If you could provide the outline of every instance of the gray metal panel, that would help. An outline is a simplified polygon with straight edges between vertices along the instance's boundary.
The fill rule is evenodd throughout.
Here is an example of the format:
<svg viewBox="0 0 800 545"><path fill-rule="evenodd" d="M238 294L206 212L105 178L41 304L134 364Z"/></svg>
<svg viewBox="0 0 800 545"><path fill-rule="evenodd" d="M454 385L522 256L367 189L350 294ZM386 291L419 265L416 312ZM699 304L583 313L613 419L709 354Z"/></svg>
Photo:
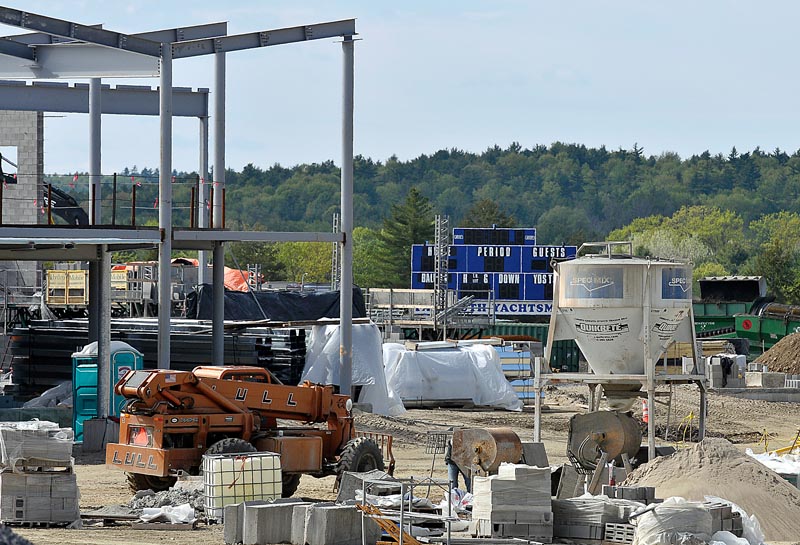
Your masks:
<svg viewBox="0 0 800 545"><path fill-rule="evenodd" d="M65 83L41 82L27 85L23 82L0 80L0 110L42 111L68 113L88 113L88 86L83 83L70 86ZM102 114L143 115L159 115L158 90L147 86L127 86L119 85L114 88L104 85L102 89ZM188 90L181 88L173 88L174 115L184 117L208 117L208 89Z"/></svg>
<svg viewBox="0 0 800 545"><path fill-rule="evenodd" d="M43 45L37 46L37 59L34 65L22 65L27 70L22 70L18 76L12 76L4 72L2 77L40 78L44 79L106 77L156 77L159 73L159 58L125 51L110 49L88 44Z"/></svg>
<svg viewBox="0 0 800 545"><path fill-rule="evenodd" d="M223 37L189 41L172 44L173 58L184 58L223 52L227 52L320 39L355 35L355 19L345 20L271 30Z"/></svg>
<svg viewBox="0 0 800 545"><path fill-rule="evenodd" d="M161 53L161 47L159 43L133 36L63 20L26 12L11 8L0 6L0 23L82 41L116 49L121 49L155 57L159 57Z"/></svg>

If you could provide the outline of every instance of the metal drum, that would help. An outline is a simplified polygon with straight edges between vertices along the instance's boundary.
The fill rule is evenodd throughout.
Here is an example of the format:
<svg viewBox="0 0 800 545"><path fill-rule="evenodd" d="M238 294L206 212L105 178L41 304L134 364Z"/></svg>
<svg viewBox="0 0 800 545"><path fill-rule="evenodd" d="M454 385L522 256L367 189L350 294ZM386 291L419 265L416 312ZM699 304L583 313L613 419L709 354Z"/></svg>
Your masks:
<svg viewBox="0 0 800 545"><path fill-rule="evenodd" d="M475 429L456 429L453 433L453 445L451 458L459 467L466 471L479 470L485 474L495 473L502 462L519 463L522 457L522 447L521 442L517 434L509 428L477 428Z"/></svg>

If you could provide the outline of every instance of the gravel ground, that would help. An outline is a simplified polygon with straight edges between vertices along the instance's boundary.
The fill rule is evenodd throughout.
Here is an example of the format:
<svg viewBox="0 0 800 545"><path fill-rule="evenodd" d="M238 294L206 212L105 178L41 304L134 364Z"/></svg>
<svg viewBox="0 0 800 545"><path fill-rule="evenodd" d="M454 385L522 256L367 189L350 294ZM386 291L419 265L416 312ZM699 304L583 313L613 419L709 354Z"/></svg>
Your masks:
<svg viewBox="0 0 800 545"><path fill-rule="evenodd" d="M446 478L446 470L440 454L435 458L425 450L428 431L442 431L451 426L474 427L510 427L525 440L532 440L534 416L531 410L516 413L490 410L414 409L399 417L392 418L362 413L356 415L358 429L391 433L394 437L394 453L397 460L396 476L405 477L412 475ZM759 450L759 437L766 431L771 449L789 444L797 433L800 422L800 404L759 402L709 394L708 435L727 438L742 450L748 447ZM125 545L140 545L144 543L191 543L195 545L222 544L222 527L218 525L201 526L195 531L169 531L133 530L127 523L112 527L78 530L13 528L17 533L38 545L106 544ZM81 507L83 511L116 504L127 504L132 497L127 488L123 472L105 468L100 454L84 454L76 447L76 471L81 492ZM559 385L557 389L548 390L542 422L543 439L551 463L566 462L565 447L569 417L586 409L586 387ZM695 387L678 386L674 389L670 427L674 438L682 439L683 433L676 434L675 427L693 412L697 413L699 396ZM313 500L329 500L335 498L333 477L318 479L304 475L296 495ZM666 424L666 407L660 404L655 409L657 421ZM665 443L681 446L681 442L674 439Z"/></svg>

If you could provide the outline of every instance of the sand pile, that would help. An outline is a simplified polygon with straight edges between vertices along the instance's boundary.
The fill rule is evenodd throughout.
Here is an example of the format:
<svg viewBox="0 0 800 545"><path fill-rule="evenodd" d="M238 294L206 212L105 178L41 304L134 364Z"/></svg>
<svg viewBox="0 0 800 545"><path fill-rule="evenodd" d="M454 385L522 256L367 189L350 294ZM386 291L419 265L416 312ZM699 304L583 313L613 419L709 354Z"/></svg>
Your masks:
<svg viewBox="0 0 800 545"><path fill-rule="evenodd" d="M736 503L750 514L755 514L768 540L789 541L797 539L800 534L800 491L778 475L740 451L725 439L709 438L691 447L681 450L671 456L658 458L634 471L624 483L642 486L655 486L657 498L678 496L694 500L703 500L705 495L717 496Z"/></svg>
<svg viewBox="0 0 800 545"><path fill-rule="evenodd" d="M755 360L758 363L767 364L769 372L781 372L789 374L800 374L800 333L796 333L787 336L778 341L774 346L765 352Z"/></svg>

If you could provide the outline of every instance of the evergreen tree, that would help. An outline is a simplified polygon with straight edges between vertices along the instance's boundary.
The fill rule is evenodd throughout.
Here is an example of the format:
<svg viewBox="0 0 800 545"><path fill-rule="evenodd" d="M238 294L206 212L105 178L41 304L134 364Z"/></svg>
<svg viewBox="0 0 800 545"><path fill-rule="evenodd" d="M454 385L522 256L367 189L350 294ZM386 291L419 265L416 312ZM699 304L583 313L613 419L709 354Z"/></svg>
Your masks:
<svg viewBox="0 0 800 545"><path fill-rule="evenodd" d="M405 201L401 204L391 205L390 216L383 221L383 226L378 236L382 285L386 287L408 287L410 283L411 245L428 241L433 242L434 232L434 217L432 206L427 198L423 196L415 186L408 191Z"/></svg>
<svg viewBox="0 0 800 545"><path fill-rule="evenodd" d="M463 227L472 227L476 228L487 227L494 225L498 227L515 227L516 221L512 216L504 213L500 208L497 202L487 198L483 198L475 203L468 211L463 220L459 223Z"/></svg>

